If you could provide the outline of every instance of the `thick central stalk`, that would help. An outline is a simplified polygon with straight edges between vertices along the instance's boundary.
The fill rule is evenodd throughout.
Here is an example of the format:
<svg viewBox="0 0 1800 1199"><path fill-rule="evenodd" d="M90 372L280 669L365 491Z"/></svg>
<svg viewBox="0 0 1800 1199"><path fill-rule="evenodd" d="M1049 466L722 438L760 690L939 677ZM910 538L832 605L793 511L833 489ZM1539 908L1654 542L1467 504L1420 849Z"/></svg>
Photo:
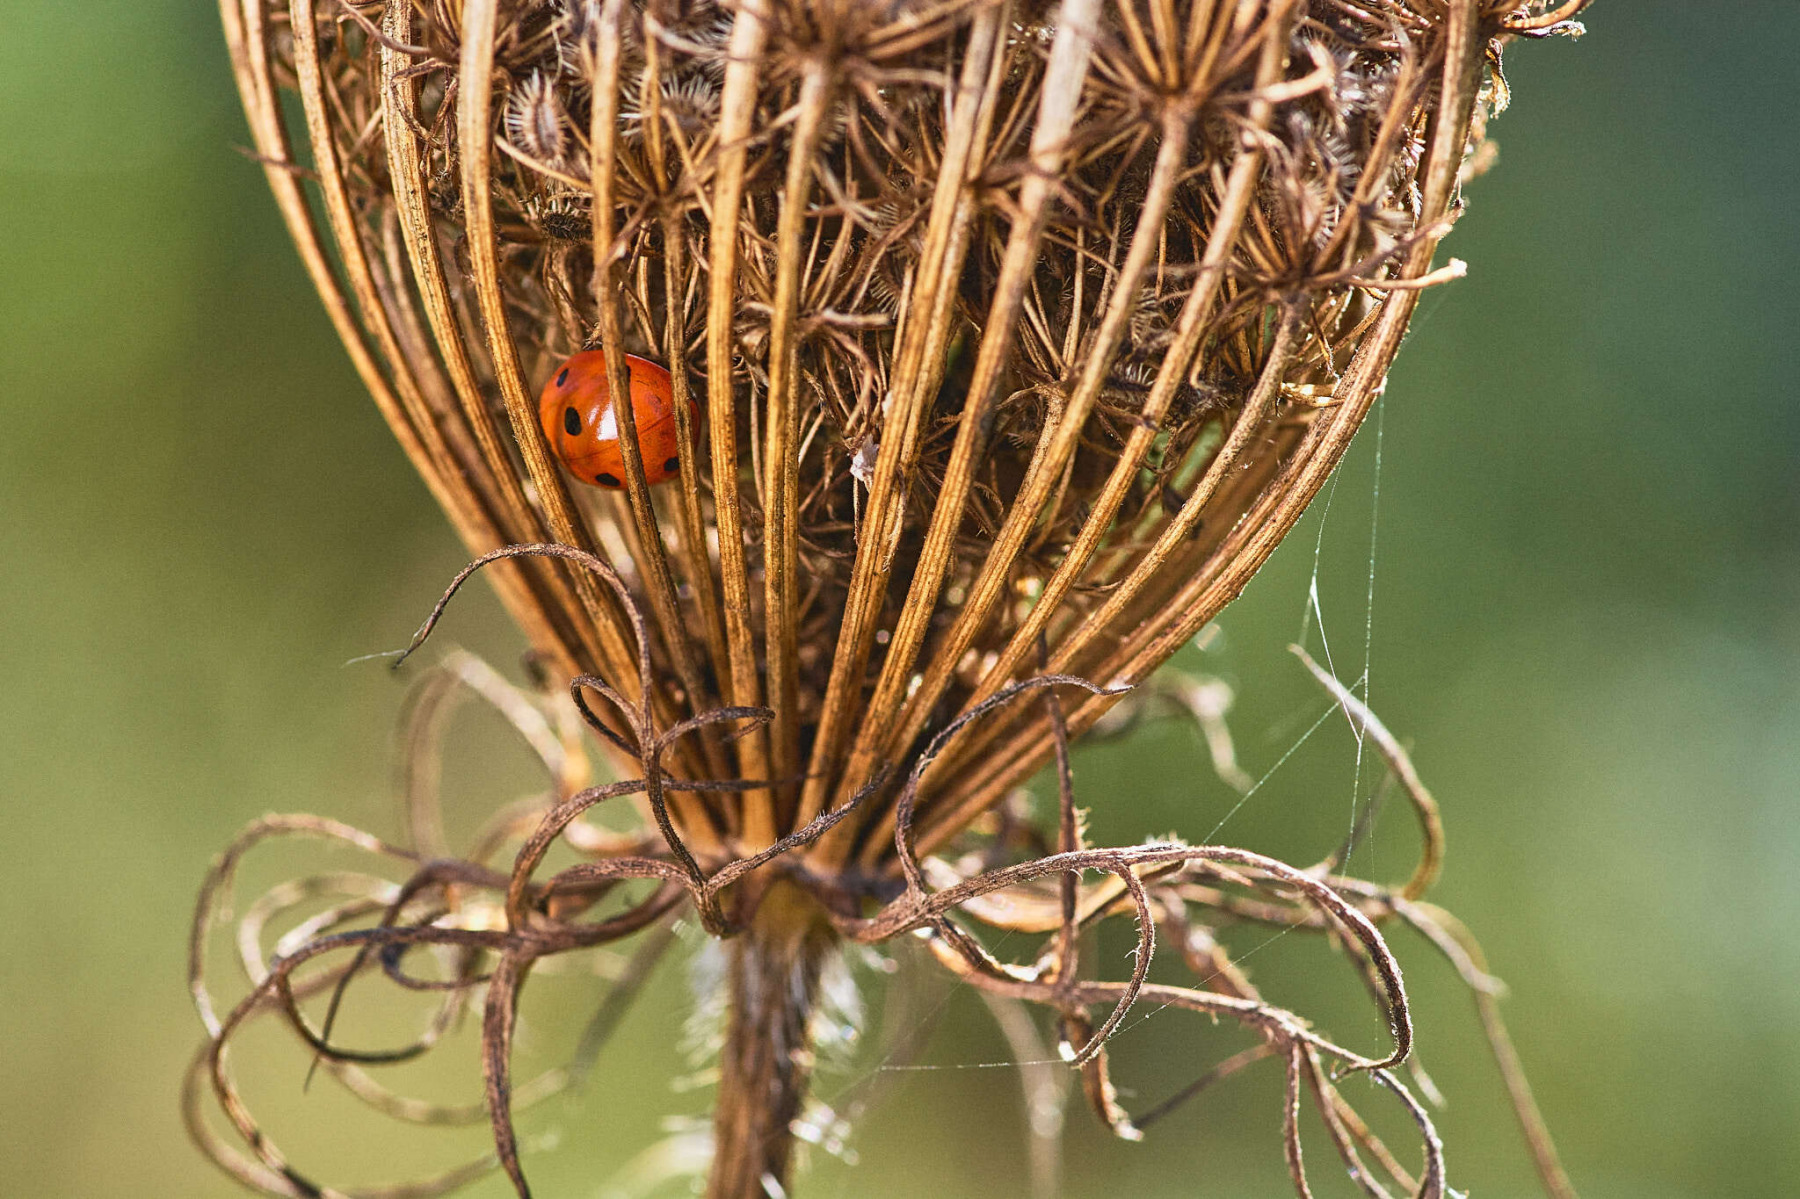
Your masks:
<svg viewBox="0 0 1800 1199"><path fill-rule="evenodd" d="M811 1023L823 967L836 946L836 937L812 899L786 881L775 883L759 904L748 930L728 944L729 1027L721 1059L718 1097L714 1120L715 1153L707 1191L708 1199L757 1199L788 1194L793 1140L792 1125L801 1112L813 1063Z"/></svg>

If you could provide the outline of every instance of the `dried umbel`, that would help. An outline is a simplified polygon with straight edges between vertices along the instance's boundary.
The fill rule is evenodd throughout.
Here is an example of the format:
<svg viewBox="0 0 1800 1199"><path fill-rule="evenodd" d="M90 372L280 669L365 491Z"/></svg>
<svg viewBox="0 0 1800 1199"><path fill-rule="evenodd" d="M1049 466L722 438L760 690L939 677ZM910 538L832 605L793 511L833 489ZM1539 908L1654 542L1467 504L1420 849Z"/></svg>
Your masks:
<svg viewBox="0 0 1800 1199"><path fill-rule="evenodd" d="M1411 1041L1401 975L1375 926L1399 918L1428 929L1480 990L1490 984L1452 922L1418 900L1436 870L1436 810L1390 737L1376 737L1425 820L1427 854L1413 880L1393 890L1215 845L1086 849L1068 785L1067 747L1220 612L1295 523L1378 396L1420 290L1461 272L1432 264L1489 113L1504 100L1499 51L1508 38L1569 31L1580 7L1484 0L437 0L224 0L225 23L258 154L340 337L405 449L574 707L482 682L540 746L557 788L542 806L504 813L478 847L456 858L415 806L412 845L396 846L312 817L259 824L223 862L206 895L219 897L243 848L276 831L331 835L417 867L401 885L360 884L271 959L246 958L254 993L221 1018L195 976L212 1039L201 1064L247 1152L191 1120L214 1156L274 1194L315 1195L246 1112L224 1068L224 1043L249 1016L284 1008L334 1073L385 1109L425 1119L350 1065L412 1055L351 1053L306 1020L301 1002L377 965L403 984L449 992L428 1043L477 992L498 1161L525 1192L510 1116L509 1048L519 985L537 961L664 925L683 904L731 944L731 1015L715 1124L714 1196L751 1196L788 1177L790 1130L804 1097L809 1010L833 946L921 930L949 968L996 995L1048 1006L1096 1109L1123 1135L1136 1135L1107 1082L1104 1040L1136 997L1234 1018L1286 1072L1290 1166L1303 1189L1295 1111L1306 1088L1357 1180L1383 1194L1359 1153L1408 1190L1442 1194L1442 1159L1425 1113L1392 1074ZM537 424L535 394L561 359L597 347L621 396L628 353L667 365L674 390L680 480L651 487L623 404L624 491L591 489L560 470ZM1262 1000L1205 931L1218 917L1327 931L1368 978L1396 1034L1390 1050L1354 1053ZM1372 1072L1419 1121L1427 1164L1413 1179L1331 1084L1331 1065ZM1141 942L1132 979L1094 982L1076 969L1083 929L1115 913L1136 920ZM1035 835L1008 797L1053 754L1063 764L1059 828ZM585 719L623 781L589 788L574 746L543 731L566 709ZM1048 935L1034 965L999 964L967 928L972 919ZM1189 957L1196 988L1146 982L1158 929ZM583 814L635 795L644 834L602 834ZM457 966L435 982L408 973L410 949L447 946ZM1515 1072L1509 1073L1549 1187L1565 1188ZM1324 676L1359 729L1380 729L1355 696ZM554 875L539 870L553 844L587 859ZM299 884L257 920L317 893Z"/></svg>

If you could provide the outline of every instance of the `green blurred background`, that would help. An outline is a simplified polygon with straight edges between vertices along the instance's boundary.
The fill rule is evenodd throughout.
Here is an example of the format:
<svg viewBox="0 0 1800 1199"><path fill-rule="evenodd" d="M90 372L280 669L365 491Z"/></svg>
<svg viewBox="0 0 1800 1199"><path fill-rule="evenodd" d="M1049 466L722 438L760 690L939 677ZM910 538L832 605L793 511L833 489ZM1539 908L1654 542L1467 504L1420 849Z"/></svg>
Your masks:
<svg viewBox="0 0 1800 1199"><path fill-rule="evenodd" d="M1445 805L1451 843L1440 899L1474 926L1514 993L1505 1007L1575 1179L1586 1196L1780 1195L1800 1185L1800 406L1794 402L1800 140L1793 115L1800 8L1784 0L1713 6L1645 0L1597 4L1581 43L1520 44L1508 54L1515 104L1494 129L1502 154L1449 243L1472 276L1426 298L1379 417L1361 435L1323 524L1319 506L1222 623L1224 637L1195 662L1238 687L1237 745L1252 774L1267 772L1325 707L1283 647L1300 632L1312 579L1341 674L1357 674L1368 629L1373 700ZM185 924L200 874L237 827L266 810L314 810L393 832L388 736L404 690L381 666L345 660L400 644L463 555L363 396L306 283L252 163L211 6L170 0L0 1L0 889L0 1191L16 1196L222 1196L238 1193L185 1143L175 1112L176 1079L200 1032L181 983ZM972 1069L1010 1053L978 1001L952 990L919 1001L942 1017L918 1070L883 1072L888 1091L851 1137L862 1164L820 1161L805 1195L1025 1195L1026 1146L1014 1069ZM1067 1195L1281 1195L1276 1072L1265 1066L1170 1118L1141 1146L1112 1143L1071 1110ZM700 1097L671 1090L690 983L669 968L600 1065L614 1083L529 1117L540 1195L591 1196ZM1464 993L1421 943L1402 937L1425 1062L1452 1102L1441 1114L1454 1184L1481 1198L1533 1194L1530 1171ZM1082 755L1080 781L1101 838L1210 833L1232 805L1191 729L1167 722ZM478 1144L481 1135L360 1130L326 1087L300 1096L301 1062L290 1055L258 1077L280 1142L332 1180L368 1180ZM1356 771L1352 737L1329 721L1222 827L1219 838L1311 862L1343 835ZM1118 1045L1120 1075L1145 1103L1244 1042L1168 1011L1133 1023ZM1278 997L1309 1010L1352 1011L1355 985L1317 944L1286 937L1249 961ZM465 812L524 787L525 761L473 716L451 765ZM553 1057L593 985L569 980L527 1010L522 1052ZM484 596L457 613L450 634L505 666L521 645ZM1403 873L1413 838L1395 812L1359 865L1379 878ZM864 1080L869 1060L820 1084L832 1096ZM1374 1022L1346 1014L1331 1026L1369 1045ZM1321 1193L1347 1193L1315 1139Z"/></svg>

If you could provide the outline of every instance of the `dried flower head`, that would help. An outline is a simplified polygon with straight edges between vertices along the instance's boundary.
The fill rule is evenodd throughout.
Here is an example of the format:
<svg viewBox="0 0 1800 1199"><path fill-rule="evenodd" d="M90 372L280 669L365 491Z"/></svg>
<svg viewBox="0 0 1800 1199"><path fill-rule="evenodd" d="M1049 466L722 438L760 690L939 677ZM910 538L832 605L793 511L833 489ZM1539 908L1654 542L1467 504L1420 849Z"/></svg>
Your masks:
<svg viewBox="0 0 1800 1199"><path fill-rule="evenodd" d="M237 1097L223 1049L248 1018L283 1011L334 1074L381 1109L413 1111L358 1071L423 1049L480 994L487 1097L501 1167L527 1191L511 1121L510 1047L519 985L535 963L665 925L678 908L732 944L710 1194L738 1198L786 1181L821 973L837 945L920 932L944 965L991 996L1045 1006L1096 1110L1121 1136L1139 1135L1108 1080L1105 1040L1138 998L1237 1020L1259 1043L1208 1077L1272 1056L1287 1069L1289 1165L1303 1193L1297 1110L1306 1089L1352 1176L1384 1195L1364 1156L1404 1190L1443 1195L1442 1157L1426 1112L1394 1074L1412 1038L1401 974L1376 925L1399 919L1426 930L1485 997L1490 982L1457 924L1419 899L1438 869L1436 808L1398 747L1355 696L1321 672L1350 720L1374 739L1422 819L1427 852L1408 883L1388 888L1222 846L1085 847L1070 788L1068 742L1106 717L1238 593L1318 491L1380 391L1420 291L1462 271L1432 264L1500 84L1499 49L1509 38L1569 31L1581 6L1487 0L756 0L223 0L227 31L258 154L327 309L381 411L472 551L488 576L572 704L517 691L462 661L431 677L489 696L540 751L557 789L542 805L503 810L475 845L452 855L425 803L409 810L410 845L393 845L315 817L262 821L232 848L208 884L196 933L196 992L211 1036L190 1090L190 1124L218 1161L270 1194L324 1194L289 1165ZM342 903L247 963L253 993L228 1014L214 1011L202 970L206 926L244 848L287 831L337 838L409 866L404 882L342 884ZM545 445L531 397L559 360L584 347L605 350L613 395L624 395L627 353L666 364L674 391L680 483L651 489L627 404L618 409L626 489L601 493L572 482ZM1208 931L1220 917L1328 932L1369 980L1395 1041L1369 1053L1340 1046L1260 997ZM331 1016L349 978L369 969L448 997L420 1047L361 1055L331 1041ZM1336 1069L1370 1072L1418 1123L1426 1167L1414 1178L1375 1137L1333 1084ZM1083 930L1115 914L1136 921L1140 943L1132 978L1092 981L1078 969ZM1053 757L1061 780L1058 828L1035 832L1009 797ZM1003 965L982 948L970 922L1046 935L1038 961ZM620 780L590 787L580 754L555 721L571 711L593 732ZM607 834L583 818L597 803L636 796L644 831ZM1549 1188L1567 1190L1521 1082L1508 1075ZM1187 958L1196 987L1147 981L1158 934ZM1186 700L1212 738L1223 726L1217 689L1189 687ZM317 202L304 191L286 115L302 113ZM243 1144L231 1146L199 1114L207 1080ZM455 969L430 980L409 965L418 946L444 949ZM260 925L326 887L307 883L256 908ZM540 869L554 845L584 860L547 876ZM304 1000L330 995L323 1023L308 1021Z"/></svg>

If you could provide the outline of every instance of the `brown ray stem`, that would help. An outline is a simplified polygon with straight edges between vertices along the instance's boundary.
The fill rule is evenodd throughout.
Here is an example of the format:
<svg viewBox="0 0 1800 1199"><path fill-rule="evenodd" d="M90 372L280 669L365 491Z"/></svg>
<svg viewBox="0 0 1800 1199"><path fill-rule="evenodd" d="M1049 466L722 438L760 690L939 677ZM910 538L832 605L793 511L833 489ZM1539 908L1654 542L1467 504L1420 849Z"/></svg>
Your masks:
<svg viewBox="0 0 1800 1199"><path fill-rule="evenodd" d="M706 340L707 409L714 505L729 671L722 683L728 704L756 705L762 693L757 665L748 568L745 559L731 331L739 255L736 227L744 197L746 160L758 86L759 58L767 30L760 13L746 6L733 19L716 133L718 148L712 194L711 226L720 233L711 241ZM736 740L739 768L746 777L767 778L767 741L760 729ZM745 795L743 828L753 837L771 833L771 796L765 791Z"/></svg>

